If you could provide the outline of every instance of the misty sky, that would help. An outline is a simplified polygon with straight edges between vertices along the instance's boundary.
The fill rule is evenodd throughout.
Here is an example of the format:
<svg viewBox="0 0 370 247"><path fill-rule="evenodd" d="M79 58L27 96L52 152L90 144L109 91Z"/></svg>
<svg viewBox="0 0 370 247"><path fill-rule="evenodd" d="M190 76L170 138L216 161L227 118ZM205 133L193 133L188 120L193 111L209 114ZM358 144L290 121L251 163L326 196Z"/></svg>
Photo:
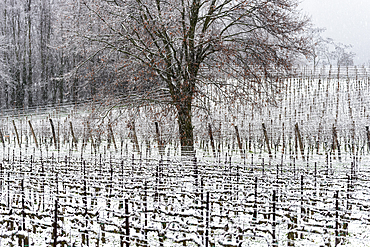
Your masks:
<svg viewBox="0 0 370 247"><path fill-rule="evenodd" d="M318 27L324 27L328 30L321 35L325 38L327 37L335 39L334 41L352 45L352 51L356 53L354 61L356 65L368 64L370 60L370 0L301 0L302 2L300 6L304 13L312 17L312 22Z"/></svg>

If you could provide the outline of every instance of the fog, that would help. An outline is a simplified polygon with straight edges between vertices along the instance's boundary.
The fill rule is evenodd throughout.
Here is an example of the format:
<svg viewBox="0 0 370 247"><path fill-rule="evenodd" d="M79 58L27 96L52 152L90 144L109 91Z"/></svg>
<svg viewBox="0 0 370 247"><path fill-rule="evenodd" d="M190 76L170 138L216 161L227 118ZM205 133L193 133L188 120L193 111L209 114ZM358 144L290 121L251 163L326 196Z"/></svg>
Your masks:
<svg viewBox="0 0 370 247"><path fill-rule="evenodd" d="M340 42L346 44L350 44L353 46L352 51L356 53L356 57L354 59L355 65L362 65L364 64L369 65L370 57L370 1L366 0L302 0L300 7L306 15L311 16L313 24L318 27L324 27L327 29L322 36L332 38L337 42Z"/></svg>

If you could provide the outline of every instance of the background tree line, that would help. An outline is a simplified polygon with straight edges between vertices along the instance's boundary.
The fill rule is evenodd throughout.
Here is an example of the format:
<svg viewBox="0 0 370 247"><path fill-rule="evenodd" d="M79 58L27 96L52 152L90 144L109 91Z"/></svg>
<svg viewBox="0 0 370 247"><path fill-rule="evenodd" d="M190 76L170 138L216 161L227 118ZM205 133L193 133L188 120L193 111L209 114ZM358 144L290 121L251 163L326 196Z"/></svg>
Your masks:
<svg viewBox="0 0 370 247"><path fill-rule="evenodd" d="M97 86L102 85L113 78L115 74L106 67L100 69L97 77L90 67L97 66L102 62L97 58L92 59L80 66L78 73L71 73L72 76L68 76L70 72L77 68L80 62L84 61L89 52L76 38L76 31L83 21L83 16L79 9L80 5L73 1L27 0L4 0L0 7L0 108L3 109L44 107L57 104L72 103L89 100L99 96ZM70 35L72 29L74 35Z"/></svg>
<svg viewBox="0 0 370 247"><path fill-rule="evenodd" d="M3 0L0 11L0 109L44 107L57 104L74 103L96 99L106 98L113 95L121 95L128 91L146 90L154 85L160 88L158 73L138 63L123 52L117 52L116 43L104 46L104 38L116 38L117 33L108 30L111 22L121 23L120 15L108 17L101 2L92 2L87 4L83 1L41 0ZM310 62L315 66L328 65L334 65L346 66L353 65L354 54L349 51L350 46L336 43L332 40L322 37L323 29L313 28L311 32L312 54ZM114 1L119 8L123 1ZM127 6L133 6L132 2L127 2ZM211 75L219 75L212 70ZM123 10L115 10L119 14ZM101 11L102 17L96 11ZM334 47L331 51L330 44Z"/></svg>

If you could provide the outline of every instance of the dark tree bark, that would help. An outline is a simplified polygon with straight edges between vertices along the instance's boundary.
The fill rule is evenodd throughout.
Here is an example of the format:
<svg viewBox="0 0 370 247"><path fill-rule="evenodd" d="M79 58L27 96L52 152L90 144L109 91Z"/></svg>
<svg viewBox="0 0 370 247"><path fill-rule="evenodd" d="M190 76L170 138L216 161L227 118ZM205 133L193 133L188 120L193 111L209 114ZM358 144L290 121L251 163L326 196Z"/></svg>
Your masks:
<svg viewBox="0 0 370 247"><path fill-rule="evenodd" d="M180 140L182 155L191 155L194 150L193 126L192 123L192 97L189 95L185 95L181 97L180 101L176 101L176 107L178 114L178 121Z"/></svg>

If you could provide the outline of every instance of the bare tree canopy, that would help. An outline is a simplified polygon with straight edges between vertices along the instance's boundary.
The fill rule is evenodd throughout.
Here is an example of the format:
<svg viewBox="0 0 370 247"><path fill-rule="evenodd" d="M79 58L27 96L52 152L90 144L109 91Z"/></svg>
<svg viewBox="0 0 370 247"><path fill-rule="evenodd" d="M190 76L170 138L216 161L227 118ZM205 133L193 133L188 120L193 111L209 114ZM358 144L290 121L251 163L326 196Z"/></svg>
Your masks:
<svg viewBox="0 0 370 247"><path fill-rule="evenodd" d="M320 65L327 65L334 66L332 65L341 66L353 66L354 64L353 60L356 54L351 51L352 46L344 44L337 42L330 38L323 38L322 33L326 30L322 28L314 28L309 31L312 41L312 54L311 61L315 69Z"/></svg>
<svg viewBox="0 0 370 247"><path fill-rule="evenodd" d="M86 17L90 18L85 26L80 26L79 34L89 41L95 52L99 51L107 57L107 62L113 64L117 70L130 77L129 81L152 88L164 88L170 98L170 102L177 111L181 146L184 150L193 151L192 103L195 98L212 97L204 94L204 87L211 85L225 95L225 99L237 97L248 101L251 92L265 95L268 102L273 100L275 95L280 89L280 80L275 78L286 74L300 55L309 55L309 41L304 31L308 24L308 19L301 15L297 7L298 1L294 0L113 0L94 0L82 2L87 9ZM227 93L222 90L225 86L229 87Z"/></svg>

